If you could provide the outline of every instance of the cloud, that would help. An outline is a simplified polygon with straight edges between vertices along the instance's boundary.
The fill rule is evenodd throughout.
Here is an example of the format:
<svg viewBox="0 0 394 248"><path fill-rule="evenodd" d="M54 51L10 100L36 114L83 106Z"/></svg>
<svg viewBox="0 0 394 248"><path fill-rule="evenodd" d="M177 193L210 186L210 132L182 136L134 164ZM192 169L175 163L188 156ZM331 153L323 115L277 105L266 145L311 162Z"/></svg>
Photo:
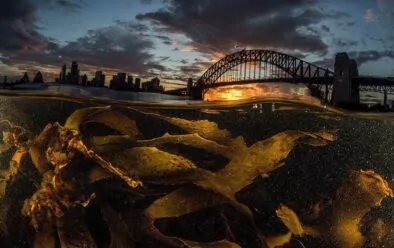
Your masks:
<svg viewBox="0 0 394 248"><path fill-rule="evenodd" d="M345 51L353 47L357 46L359 42L354 40L352 40L341 38L333 38L333 40L332 44L338 48L339 49L343 51Z"/></svg>
<svg viewBox="0 0 394 248"><path fill-rule="evenodd" d="M307 7L315 4L316 0L284 0L272 1L250 0L239 1L213 0L200 1L194 0L170 0L167 7L154 12L136 15L137 20L149 20L156 26L156 30L168 32L185 34L191 41L187 46L188 50L193 49L207 54L217 53L226 54L236 43L241 47L252 47L275 48L308 52L314 52L324 54L327 50L327 46L317 34L304 32L302 29L318 22L327 16L313 8Z"/></svg>
<svg viewBox="0 0 394 248"><path fill-rule="evenodd" d="M353 21L350 22L348 22L345 24L349 27L351 27L355 25L357 23Z"/></svg>
<svg viewBox="0 0 394 248"><path fill-rule="evenodd" d="M374 22L378 19L377 18L376 14L373 9L367 9L364 16L364 20L368 23Z"/></svg>
<svg viewBox="0 0 394 248"><path fill-rule="evenodd" d="M46 38L40 34L38 27L36 25L36 12L39 7L48 7L52 6L61 7L58 9L73 9L82 7L81 1L63 0L11 0L0 0L0 53L14 52L19 51L33 51L41 49L46 46Z"/></svg>
<svg viewBox="0 0 394 248"><path fill-rule="evenodd" d="M389 58L394 59L394 52L392 51L387 50L383 51L369 50L367 51L363 51L359 52L353 51L354 52L349 52L349 56L355 59L357 62L359 66L365 63L370 62L378 61L379 60L386 57Z"/></svg>
<svg viewBox="0 0 394 248"><path fill-rule="evenodd" d="M387 0L377 0L379 7L383 9L385 8L387 4Z"/></svg>
<svg viewBox="0 0 394 248"><path fill-rule="evenodd" d="M25 53L19 53L9 54L1 60L6 64L11 64L26 63L26 61L33 61L45 65L60 65L65 62L69 63L73 60L77 60L79 63L99 68L110 68L123 71L141 74L146 72L151 69L161 71L167 69L158 62L154 62L154 55L149 52L154 48L152 41L148 39L144 36L140 36L134 29L134 25L124 25L124 23L116 23L112 26L106 27L88 31L86 35L61 47L54 42L48 42L46 47L42 50Z"/></svg>

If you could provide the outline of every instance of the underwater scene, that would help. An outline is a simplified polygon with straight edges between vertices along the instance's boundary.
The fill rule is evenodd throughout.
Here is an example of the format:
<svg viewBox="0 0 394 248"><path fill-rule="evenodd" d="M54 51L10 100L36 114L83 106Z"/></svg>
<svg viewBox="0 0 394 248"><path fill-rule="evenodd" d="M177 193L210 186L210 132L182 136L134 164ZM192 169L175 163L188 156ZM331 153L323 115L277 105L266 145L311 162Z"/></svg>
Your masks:
<svg viewBox="0 0 394 248"><path fill-rule="evenodd" d="M35 248L83 248L193 247L226 248L323 247L336 248L394 247L393 173L394 169L394 127L393 114L360 114L294 100L274 99L221 105L217 104L189 106L108 103L67 99L2 96L0 100L0 177L0 247Z"/></svg>

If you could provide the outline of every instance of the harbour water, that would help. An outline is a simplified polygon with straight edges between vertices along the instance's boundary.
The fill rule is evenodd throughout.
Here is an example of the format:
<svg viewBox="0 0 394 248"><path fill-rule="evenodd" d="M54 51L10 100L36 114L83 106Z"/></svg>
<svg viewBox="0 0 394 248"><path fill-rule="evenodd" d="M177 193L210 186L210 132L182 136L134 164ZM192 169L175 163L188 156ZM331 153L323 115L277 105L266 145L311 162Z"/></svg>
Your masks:
<svg viewBox="0 0 394 248"><path fill-rule="evenodd" d="M316 99L306 96L257 97L235 101L203 102L162 95L89 91L75 87L64 88L52 86L44 92L36 91L26 92L2 91L0 98L1 171L0 228L0 247L121 247L338 247L342 248L371 247L394 247L394 218L392 189L394 181L394 115L350 112L323 105Z"/></svg>

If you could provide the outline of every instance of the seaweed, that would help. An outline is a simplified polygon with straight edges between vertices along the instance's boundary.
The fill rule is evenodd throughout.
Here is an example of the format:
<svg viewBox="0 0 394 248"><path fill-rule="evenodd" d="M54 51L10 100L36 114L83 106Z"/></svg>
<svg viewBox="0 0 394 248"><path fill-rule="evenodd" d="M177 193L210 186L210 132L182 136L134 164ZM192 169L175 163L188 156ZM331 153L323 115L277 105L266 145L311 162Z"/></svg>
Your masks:
<svg viewBox="0 0 394 248"><path fill-rule="evenodd" d="M220 128L217 123L207 120L195 121L166 116L138 109L139 114L162 121L175 126L186 132L182 134L171 134L167 131L164 135L151 139L145 139L138 127L139 122L123 109L108 106L78 109L70 115L63 125L59 123L49 123L37 135L7 120L0 121L4 139L0 147L0 152L14 150L9 165L1 171L3 196L16 175L27 173L20 168L24 157L29 157L33 166L27 167L38 172L41 176L40 181L34 181L35 192L27 198L19 211L24 216L29 219L30 225L36 231L29 247L102 247L85 220L90 207L97 207L101 213L95 217L102 219L108 229L109 241L106 247L136 247L145 242L153 242L154 246L187 247L241 247L242 243L233 231L234 225L229 224L228 218L221 212L221 220L227 234L224 238L207 241L197 240L167 234L158 228L156 221L178 218L210 209L221 209L223 205L231 206L238 221L245 220L257 238L260 247L281 247L298 237L312 235L332 244L340 244L344 247L361 247L365 240L358 228L363 217L371 208L379 206L383 198L394 196L386 181L379 175L371 171L352 171L348 183L338 190L337 197L333 200L332 215L323 221L332 229L328 235L323 226L311 227L302 224L295 212L283 204L279 206L276 212L278 218L288 228L288 232L274 235L264 233L258 226L252 209L235 196L258 179L267 180L269 174L285 165L287 156L300 144L319 148L326 146L338 138L338 130L303 131L299 130L287 130L247 146L242 136L234 137L228 130ZM181 145L219 155L230 161L223 168L213 171L199 167L185 155L172 153L165 149L165 145ZM106 135L88 130L91 124L103 125L114 131ZM352 234L342 228L345 222L354 222ZM351 237L352 245L344 241L344 236Z"/></svg>

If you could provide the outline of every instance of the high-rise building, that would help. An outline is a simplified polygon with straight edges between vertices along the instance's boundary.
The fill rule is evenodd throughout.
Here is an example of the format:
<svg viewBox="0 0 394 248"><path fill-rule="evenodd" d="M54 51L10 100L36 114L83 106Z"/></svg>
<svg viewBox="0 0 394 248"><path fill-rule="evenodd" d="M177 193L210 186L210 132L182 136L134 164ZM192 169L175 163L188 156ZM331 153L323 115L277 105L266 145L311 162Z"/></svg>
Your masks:
<svg viewBox="0 0 394 248"><path fill-rule="evenodd" d="M66 83L66 74L67 66L65 63L62 67L62 70L59 77L60 81L62 84Z"/></svg>
<svg viewBox="0 0 394 248"><path fill-rule="evenodd" d="M81 75L81 85L83 86L87 86L88 84L87 80L88 81L87 75L85 73L82 77Z"/></svg>
<svg viewBox="0 0 394 248"><path fill-rule="evenodd" d="M136 78L135 80L134 89L135 91L139 91L140 90L141 80L140 78Z"/></svg>
<svg viewBox="0 0 394 248"><path fill-rule="evenodd" d="M79 74L78 63L76 61L72 61L71 70L71 84L77 85L78 83L79 85Z"/></svg>
<svg viewBox="0 0 394 248"><path fill-rule="evenodd" d="M126 82L126 73L118 73L117 79L119 84L125 84Z"/></svg>
<svg viewBox="0 0 394 248"><path fill-rule="evenodd" d="M189 78L187 82L187 95L191 95L191 93L193 85L193 79L191 78Z"/></svg>
<svg viewBox="0 0 394 248"><path fill-rule="evenodd" d="M106 78L106 75L104 74L102 75L101 76L101 85L98 87L104 87Z"/></svg>
<svg viewBox="0 0 394 248"><path fill-rule="evenodd" d="M95 76L96 87L102 87L104 86L104 82L105 78L102 77L104 76L102 71L96 71Z"/></svg>
<svg viewBox="0 0 394 248"><path fill-rule="evenodd" d="M117 75L113 75L112 80L111 78L109 88L116 88L118 78Z"/></svg>
<svg viewBox="0 0 394 248"><path fill-rule="evenodd" d="M129 84L133 84L133 76L129 75L127 78L127 83Z"/></svg>

